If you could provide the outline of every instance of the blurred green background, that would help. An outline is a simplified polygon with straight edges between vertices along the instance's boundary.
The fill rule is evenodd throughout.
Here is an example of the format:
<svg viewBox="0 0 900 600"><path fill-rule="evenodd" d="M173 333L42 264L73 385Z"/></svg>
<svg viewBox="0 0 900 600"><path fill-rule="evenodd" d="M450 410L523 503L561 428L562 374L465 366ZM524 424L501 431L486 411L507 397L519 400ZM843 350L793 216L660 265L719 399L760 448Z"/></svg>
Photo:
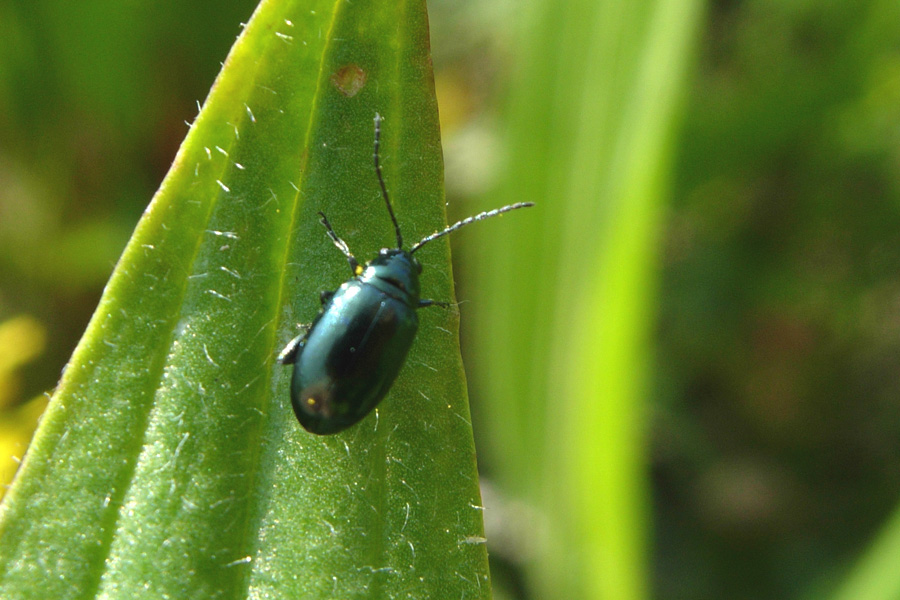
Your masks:
<svg viewBox="0 0 900 600"><path fill-rule="evenodd" d="M622 597L689 598L819 598L843 589L844 597L896 598L897 586L851 596L849 589L884 550L894 528L884 529L900 499L900 111L900 7L893 1L722 0L705 5L683 28L692 40L678 47L686 69L669 74L677 79L660 168L658 242L647 249L654 265L643 320L651 342L639 357L642 403L622 408L643 424L634 496L646 495L646 514L638 508L635 538L648 537L635 562L647 589ZM0 476L11 478L45 400L86 325L124 243L164 175L240 27L254 9L255 1L144 2L16 0L0 4ZM522 140L534 140L537 157L544 139L560 138L549 115L579 110L584 101L559 92L564 86L528 89L529 69L555 69L527 54L566 41L568 20L539 19L541 2L431 0L429 4L435 70L444 137L448 206L451 220L497 204L515 188L504 182L526 178ZM480 466L484 475L489 545L496 598L548 598L540 557L556 543L538 527L553 505L546 465L535 459L533 474L503 452L512 443L554 453L553 420L578 419L545 402L520 430L494 430L526 398L512 397L497 410L493 397L553 363L532 352L518 370L491 365L496 351L482 343L492 322L527 328L522 297L486 296L484 279L503 280L507 271L476 272L486 252L517 262L502 236L516 236L510 217L504 226L454 240L458 288ZM534 234L585 249L584 264L568 264L576 271L592 271L596 237L572 235L571 216L550 185L540 203ZM527 260L518 285L563 311L540 284L558 281L555 266ZM593 63L576 52L559 60L587 78ZM570 322L565 330L529 339L550 344L581 326ZM591 10L585 1L570 3L574 10ZM528 92L546 105L528 104Z"/></svg>

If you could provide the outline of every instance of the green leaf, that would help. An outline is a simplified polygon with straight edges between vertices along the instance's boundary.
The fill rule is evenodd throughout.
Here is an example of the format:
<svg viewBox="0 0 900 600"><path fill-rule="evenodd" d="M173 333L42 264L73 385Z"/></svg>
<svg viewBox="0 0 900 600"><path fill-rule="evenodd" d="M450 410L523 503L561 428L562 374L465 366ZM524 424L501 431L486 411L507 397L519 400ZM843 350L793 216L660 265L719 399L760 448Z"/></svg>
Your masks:
<svg viewBox="0 0 900 600"><path fill-rule="evenodd" d="M644 430L653 356L651 347L660 228L678 110L702 16L702 3L697 0L537 0L518 12L522 27L515 53L523 67L512 81L507 118L508 165L493 202L533 200L538 207L520 218L516 228L501 228L480 246L476 286L483 298L472 310L472 374L488 391L482 404L488 455L503 491L526 499L543 516L534 547L526 550L532 578L541 598L638 600L649 594L647 457Z"/></svg>
<svg viewBox="0 0 900 600"><path fill-rule="evenodd" d="M835 585L834 581L819 582L801 597L806 598L829 598L833 600L890 600L900 596L900 578L896 569L896 558L900 549L900 511L895 510L870 545L843 577L833 591L824 591L827 585Z"/></svg>
<svg viewBox="0 0 900 600"><path fill-rule="evenodd" d="M419 336L396 385L377 411L355 427L335 436L315 437L298 426L287 399L291 369L274 363L276 353L318 310L318 291L335 288L349 276L347 263L326 237L315 213L322 210L360 259L393 242L393 236L372 165L373 116L382 113L384 175L406 238L414 241L444 225L442 161L424 2L271 1L263 2L239 38L163 184L141 220L62 379L0 514L0 595L4 598L393 598L490 597L473 443L453 310L422 310ZM446 239L421 250L423 296L451 301L453 290Z"/></svg>

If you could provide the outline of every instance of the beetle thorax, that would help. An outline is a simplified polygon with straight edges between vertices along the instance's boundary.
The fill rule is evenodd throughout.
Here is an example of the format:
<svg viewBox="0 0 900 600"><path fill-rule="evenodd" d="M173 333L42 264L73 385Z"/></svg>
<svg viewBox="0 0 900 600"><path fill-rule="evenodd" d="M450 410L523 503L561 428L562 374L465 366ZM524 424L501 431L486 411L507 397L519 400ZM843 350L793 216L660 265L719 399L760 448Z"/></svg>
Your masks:
<svg viewBox="0 0 900 600"><path fill-rule="evenodd" d="M385 293L412 306L417 306L420 298L419 277L421 266L407 251L396 249L382 249L376 258L368 263L359 278L362 281L373 285Z"/></svg>

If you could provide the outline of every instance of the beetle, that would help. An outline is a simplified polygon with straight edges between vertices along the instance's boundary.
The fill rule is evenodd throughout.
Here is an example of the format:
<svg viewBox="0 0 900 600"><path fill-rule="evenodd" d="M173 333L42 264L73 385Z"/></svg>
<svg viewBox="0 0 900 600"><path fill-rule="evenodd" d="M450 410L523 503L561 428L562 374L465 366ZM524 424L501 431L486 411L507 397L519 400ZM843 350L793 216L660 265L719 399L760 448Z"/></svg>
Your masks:
<svg viewBox="0 0 900 600"><path fill-rule="evenodd" d="M324 213L319 212L320 221L331 241L348 260L353 276L333 292L321 292L322 309L311 323L281 351L277 359L282 365L293 365L290 396L295 415L305 429L314 434L333 434L352 426L372 411L388 392L405 362L418 328L417 309L430 306L450 306L446 303L420 298L419 276L423 268L413 254L428 242L451 233L466 225L516 209L533 206L530 202L516 203L470 217L422 239L408 250L404 250L402 235L388 195L381 168L379 154L381 116L376 112L373 156L375 170L387 210L395 230L396 248L382 248L376 257L361 266L345 242L336 233Z"/></svg>

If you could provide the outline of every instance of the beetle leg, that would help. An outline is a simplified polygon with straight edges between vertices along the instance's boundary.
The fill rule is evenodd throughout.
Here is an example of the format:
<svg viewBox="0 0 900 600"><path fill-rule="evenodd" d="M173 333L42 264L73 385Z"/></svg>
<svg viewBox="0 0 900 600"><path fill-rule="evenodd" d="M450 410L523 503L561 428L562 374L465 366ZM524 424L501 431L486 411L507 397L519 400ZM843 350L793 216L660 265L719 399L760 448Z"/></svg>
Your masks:
<svg viewBox="0 0 900 600"><path fill-rule="evenodd" d="M297 357L303 348L311 326L305 324L300 326L304 329L301 334L291 340L279 354L277 358L277 362L284 365L295 363Z"/></svg>
<svg viewBox="0 0 900 600"><path fill-rule="evenodd" d="M320 211L319 214L321 218L320 222L325 226L328 236L334 244L345 256L348 260L352 271L355 276L360 275L362 271L362 269L357 260L350 251L348 245L336 234L324 213Z"/></svg>
<svg viewBox="0 0 900 600"><path fill-rule="evenodd" d="M417 308L421 308L433 306L439 306L445 308L449 308L451 303L446 302L431 300L425 299L427 300L420 300Z"/></svg>
<svg viewBox="0 0 900 600"><path fill-rule="evenodd" d="M335 293L334 291L321 291L320 294L320 303L324 306L331 300Z"/></svg>

